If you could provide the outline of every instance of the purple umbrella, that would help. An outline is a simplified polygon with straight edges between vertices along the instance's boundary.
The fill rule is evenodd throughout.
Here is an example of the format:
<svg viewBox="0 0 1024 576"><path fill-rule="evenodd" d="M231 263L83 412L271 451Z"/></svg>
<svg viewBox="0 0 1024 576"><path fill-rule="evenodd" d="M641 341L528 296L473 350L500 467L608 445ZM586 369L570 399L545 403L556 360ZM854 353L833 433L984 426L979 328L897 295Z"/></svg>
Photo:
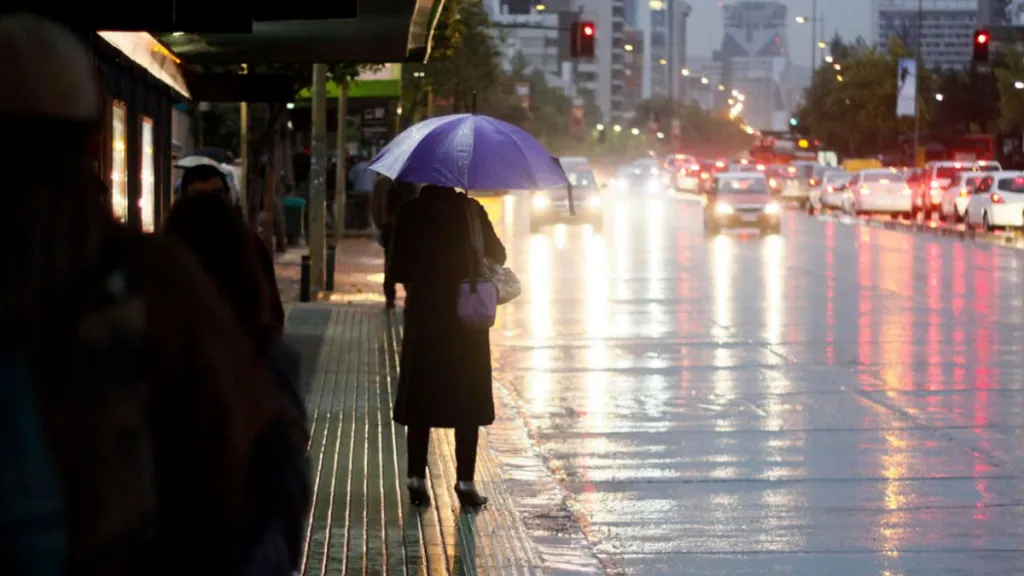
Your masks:
<svg viewBox="0 0 1024 576"><path fill-rule="evenodd" d="M369 168L394 180L459 188L465 190L533 190L570 185L566 176L558 162L528 133L508 123L486 116L470 114L456 114L429 119L412 126L400 134L375 157Z"/></svg>

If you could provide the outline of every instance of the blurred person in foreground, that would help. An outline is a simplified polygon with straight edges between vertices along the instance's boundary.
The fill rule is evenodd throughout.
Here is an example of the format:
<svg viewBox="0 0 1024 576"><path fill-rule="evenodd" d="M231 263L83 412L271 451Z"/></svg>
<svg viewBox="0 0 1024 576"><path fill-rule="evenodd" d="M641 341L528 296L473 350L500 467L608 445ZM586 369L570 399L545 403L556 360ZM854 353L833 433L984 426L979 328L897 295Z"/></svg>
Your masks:
<svg viewBox="0 0 1024 576"><path fill-rule="evenodd" d="M252 447L275 422L294 418L250 343L191 254L171 241L125 228L114 221L91 161L100 143L102 106L92 55L71 32L46 20L24 15L0 15L0 76L0 130L16 144L6 152L5 206L13 216L0 229L0 253L8 279L0 285L0 515L0 572L3 576L78 574L237 574L248 564L260 537L251 476Z"/></svg>
<svg viewBox="0 0 1024 576"><path fill-rule="evenodd" d="M400 358L399 382L393 415L395 421L407 427L408 463L408 491L415 506L429 504L426 477L430 428L454 428L457 471L456 495L464 507L480 507L488 500L477 491L474 480L480 426L491 425L495 417L493 398L489 331L465 328L458 315L457 304L460 284L469 276L474 255L471 238L470 217L477 220L482 238L482 255L501 266L506 261L506 253L481 203L452 188L425 185L416 198L401 206L395 227L389 271L392 279L404 285L406 292L406 319Z"/></svg>
<svg viewBox="0 0 1024 576"><path fill-rule="evenodd" d="M393 233L398 213L402 205L416 196L416 184L397 182L385 176L379 176L374 184L371 200L371 215L374 224L378 231L378 241L384 251L385 259L385 272L383 287L387 308L391 309L395 307L397 295L395 282L388 273L388 264L390 257Z"/></svg>
<svg viewBox="0 0 1024 576"><path fill-rule="evenodd" d="M269 299L267 311L269 315L268 321L275 327L278 334L283 334L285 319L284 309L277 283L273 256L257 232L250 229L249 234L253 243L261 273L259 278L260 282L252 287L254 292L265 291ZM224 173L216 167L208 165L198 165L186 169L182 175L181 184L182 193L185 198L199 194L212 194L227 199L231 198L230 186Z"/></svg>
<svg viewBox="0 0 1024 576"><path fill-rule="evenodd" d="M175 203L164 226L164 233L180 242L194 254L250 338L255 351L272 370L271 374L295 412L292 421L279 421L262 436L254 450L253 477L256 483L255 505L264 529L264 546L272 548L280 543L287 552L285 569L290 572L300 569L304 527L310 499L309 467L305 455L307 432L302 424L305 412L305 395L300 386L298 353L284 342L274 326L268 322L269 293L265 290L252 290L253 286L261 286L261 272L256 248L248 228L238 212L226 197L215 194L195 194Z"/></svg>

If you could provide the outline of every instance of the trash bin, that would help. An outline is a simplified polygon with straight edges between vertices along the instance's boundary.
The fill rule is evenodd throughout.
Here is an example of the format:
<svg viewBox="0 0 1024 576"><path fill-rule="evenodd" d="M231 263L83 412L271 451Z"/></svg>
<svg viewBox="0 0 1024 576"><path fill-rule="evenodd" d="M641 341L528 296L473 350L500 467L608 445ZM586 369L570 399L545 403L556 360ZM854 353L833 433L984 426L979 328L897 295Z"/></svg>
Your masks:
<svg viewBox="0 0 1024 576"><path fill-rule="evenodd" d="M283 199L283 205L285 220L285 231L288 245L295 246L299 244L300 240L304 235L306 204L305 200L296 196L288 196Z"/></svg>

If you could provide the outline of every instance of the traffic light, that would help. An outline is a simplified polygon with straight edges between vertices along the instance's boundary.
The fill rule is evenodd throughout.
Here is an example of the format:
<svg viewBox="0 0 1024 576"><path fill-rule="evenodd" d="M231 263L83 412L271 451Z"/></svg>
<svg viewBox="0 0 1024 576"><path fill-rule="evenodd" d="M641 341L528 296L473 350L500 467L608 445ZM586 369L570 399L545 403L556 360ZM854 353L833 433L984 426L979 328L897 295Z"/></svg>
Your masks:
<svg viewBox="0 0 1024 576"><path fill-rule="evenodd" d="M984 64L989 62L989 52L991 41L991 34L986 30L975 30L973 38L973 62L979 64Z"/></svg>
<svg viewBox="0 0 1024 576"><path fill-rule="evenodd" d="M795 117L791 117L789 121L790 126L793 127L797 127L799 123L798 119Z"/></svg>
<svg viewBox="0 0 1024 576"><path fill-rule="evenodd" d="M595 53L595 42L596 28L593 22L589 21L577 21L572 24L570 34L570 56L573 58L593 58Z"/></svg>

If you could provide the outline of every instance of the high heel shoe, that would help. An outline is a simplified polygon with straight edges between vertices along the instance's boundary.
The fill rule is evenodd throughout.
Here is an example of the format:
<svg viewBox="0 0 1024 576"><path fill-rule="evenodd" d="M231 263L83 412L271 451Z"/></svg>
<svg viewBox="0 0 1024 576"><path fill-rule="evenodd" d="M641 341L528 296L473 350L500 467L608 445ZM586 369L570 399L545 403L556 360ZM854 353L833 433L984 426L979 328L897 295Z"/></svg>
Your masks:
<svg viewBox="0 0 1024 576"><path fill-rule="evenodd" d="M455 492L459 501L461 506L475 508L481 507L487 504L488 498L483 496L478 493L473 482L458 481L455 487Z"/></svg>
<svg viewBox="0 0 1024 576"><path fill-rule="evenodd" d="M410 477L408 480L407 487L411 503L415 506L428 506L430 503L430 498L425 479L416 477Z"/></svg>

